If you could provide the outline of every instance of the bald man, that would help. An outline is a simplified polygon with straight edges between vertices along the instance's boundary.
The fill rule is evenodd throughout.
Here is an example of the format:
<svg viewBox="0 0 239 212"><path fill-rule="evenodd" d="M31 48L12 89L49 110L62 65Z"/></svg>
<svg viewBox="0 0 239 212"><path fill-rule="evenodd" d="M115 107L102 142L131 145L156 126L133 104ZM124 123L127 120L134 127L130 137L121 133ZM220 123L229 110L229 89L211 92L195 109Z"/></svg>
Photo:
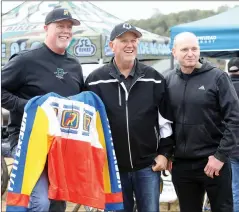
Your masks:
<svg viewBox="0 0 239 212"><path fill-rule="evenodd" d="M236 142L236 137L239 137L239 101L232 83L228 75L208 62L200 60L200 49L197 37L193 34L189 32L184 32L177 35L174 41L174 45L172 51L174 57L178 62L179 66L167 74L166 79L169 91L169 96L173 111L174 121L174 136L175 142L174 157L174 161L172 165L172 179L179 199L180 209L181 212L202 212L203 198L205 191L207 192L211 205L212 212L233 212L231 180L231 168L229 160L230 153Z"/></svg>

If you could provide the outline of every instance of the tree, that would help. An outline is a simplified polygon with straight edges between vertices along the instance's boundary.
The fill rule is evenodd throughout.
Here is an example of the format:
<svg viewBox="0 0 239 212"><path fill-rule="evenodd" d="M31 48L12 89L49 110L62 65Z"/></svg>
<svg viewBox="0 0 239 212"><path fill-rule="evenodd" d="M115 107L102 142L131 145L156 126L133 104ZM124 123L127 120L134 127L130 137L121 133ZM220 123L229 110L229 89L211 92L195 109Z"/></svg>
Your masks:
<svg viewBox="0 0 239 212"><path fill-rule="evenodd" d="M231 8L226 5L221 5L223 6L218 7L217 12L220 13L227 11L227 10Z"/></svg>
<svg viewBox="0 0 239 212"><path fill-rule="evenodd" d="M228 10L229 9L230 9L227 5L223 5L218 8L217 11L211 10L201 10L195 9L193 10L183 11L176 13L171 13L166 15L161 13L157 8L151 17L152 18L137 20L129 20L128 22L132 24L133 25L153 33L163 36L168 36L169 38L170 33L169 31L171 27L181 24L199 20L202 19L215 15Z"/></svg>

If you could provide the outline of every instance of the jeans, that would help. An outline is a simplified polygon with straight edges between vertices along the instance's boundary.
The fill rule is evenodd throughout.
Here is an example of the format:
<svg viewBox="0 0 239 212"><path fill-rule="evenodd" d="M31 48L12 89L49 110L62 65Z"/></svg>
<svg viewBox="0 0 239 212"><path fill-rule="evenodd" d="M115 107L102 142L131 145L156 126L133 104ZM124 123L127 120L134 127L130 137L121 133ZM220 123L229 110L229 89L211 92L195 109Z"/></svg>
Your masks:
<svg viewBox="0 0 239 212"><path fill-rule="evenodd" d="M123 195L124 209L119 211L130 212L134 211L133 210L134 202L134 194L135 196L138 212L159 212L159 207L160 185L160 178L161 172L156 172L152 171L152 167L151 166L140 170L132 172L120 173L121 182Z"/></svg>
<svg viewBox="0 0 239 212"><path fill-rule="evenodd" d="M172 180L179 200L180 212L202 212L203 198L206 190L210 203L212 212L233 212L232 182L231 179L231 166L230 161L225 162L222 168L219 173L219 176L214 176L213 180L204 173L204 169L209 159L205 158L206 159L190 160L174 160L172 168Z"/></svg>
<svg viewBox="0 0 239 212"><path fill-rule="evenodd" d="M232 176L232 183L233 199L233 204L234 212L239 212L239 159L231 159Z"/></svg>
<svg viewBox="0 0 239 212"><path fill-rule="evenodd" d="M41 212L47 212L45 211L54 212L65 212L66 208L66 204L65 201L61 201L51 200L48 199L48 190L49 184L47 170L47 166L46 166L38 180L31 194L30 199L29 205L28 212L36 212L34 211ZM12 149L11 154L9 153L10 156L14 157L16 151L16 147ZM5 150L5 153L7 153L7 150Z"/></svg>

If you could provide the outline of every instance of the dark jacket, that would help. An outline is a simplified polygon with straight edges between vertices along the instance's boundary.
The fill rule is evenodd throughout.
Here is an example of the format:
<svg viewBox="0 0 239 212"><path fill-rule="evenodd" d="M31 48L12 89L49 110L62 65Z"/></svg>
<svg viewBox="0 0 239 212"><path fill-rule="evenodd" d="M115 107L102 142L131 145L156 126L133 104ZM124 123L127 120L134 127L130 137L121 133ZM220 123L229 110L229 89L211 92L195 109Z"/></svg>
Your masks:
<svg viewBox="0 0 239 212"><path fill-rule="evenodd" d="M231 79L232 81L238 96L239 98L239 75L235 75L234 74L230 75L231 77ZM237 146L234 148L233 149L230 157L233 159L235 159L239 160L239 136L237 139Z"/></svg>
<svg viewBox="0 0 239 212"><path fill-rule="evenodd" d="M64 55L57 54L52 51L44 44L43 44L34 49L22 51L12 57L8 63L2 68L2 94L1 99L2 107L10 111L10 122L8 126L9 139L11 148L17 144L24 107L29 99L39 95L43 95L50 92L54 92L65 97L77 94L84 89L84 84L81 66L77 59L67 53Z"/></svg>
<svg viewBox="0 0 239 212"><path fill-rule="evenodd" d="M191 75L184 75L179 68L177 68L166 75L166 78L169 91L169 95L174 115L174 125L175 153L175 159L193 159L206 158L211 155L222 161L226 161L230 154L232 149L235 145L236 139L239 135L239 102L235 90L227 73L224 72L213 66L208 62L203 62L201 69L195 69Z"/></svg>
<svg viewBox="0 0 239 212"><path fill-rule="evenodd" d="M129 171L141 169L152 164L154 159L158 154L169 155L172 149L172 144L170 140L166 138L159 141L158 110L164 118L170 120L170 111L168 106L165 80L162 75L152 68L136 61L135 69L137 76L128 93L123 81L118 80L112 60L110 63L99 68L89 75L85 83L86 89L95 92L102 100L105 105L112 133L113 141L120 171Z"/></svg>

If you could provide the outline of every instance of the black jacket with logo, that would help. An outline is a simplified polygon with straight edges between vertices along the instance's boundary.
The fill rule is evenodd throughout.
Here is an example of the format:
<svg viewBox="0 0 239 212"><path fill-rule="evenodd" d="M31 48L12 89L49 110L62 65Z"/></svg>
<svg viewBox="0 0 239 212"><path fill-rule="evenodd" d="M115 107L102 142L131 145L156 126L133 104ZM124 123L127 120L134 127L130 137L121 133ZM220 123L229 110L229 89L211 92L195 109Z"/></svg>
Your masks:
<svg viewBox="0 0 239 212"><path fill-rule="evenodd" d="M159 141L158 110L164 118L170 120L170 112L166 90L166 85L164 77L154 69L141 63L136 60L135 70L137 74L128 93L127 90L123 82L118 79L112 59L110 63L99 68L89 75L86 80L86 89L95 92L102 100L105 105L111 129L117 159L120 171L130 171L140 169L152 164L155 157L159 154L168 155L172 149L172 144L171 140L166 138Z"/></svg>
<svg viewBox="0 0 239 212"><path fill-rule="evenodd" d="M37 46L37 48L29 50L25 50L11 57L10 61L2 68L2 94L1 99L2 107L10 111L10 122L8 126L9 138L12 147L17 144L24 107L29 99L39 95L43 95L50 92L54 92L65 97L77 94L84 88L84 84L81 66L77 59L67 53L64 55L57 54L52 51L44 44Z"/></svg>
<svg viewBox="0 0 239 212"><path fill-rule="evenodd" d="M231 75L231 79L232 81L238 96L239 98L239 75L233 75L235 74ZM239 160L239 136L237 139L237 146L234 148L233 149L230 157L233 159L235 159Z"/></svg>
<svg viewBox="0 0 239 212"><path fill-rule="evenodd" d="M169 95L174 115L174 139L176 143L174 153L176 159L193 159L206 158L211 155L222 161L226 161L230 154L232 149L235 145L237 136L239 138L239 102L235 90L227 73L220 70L213 66L208 62L204 62L200 69L195 69L192 74L186 76L177 68L169 72L166 76L167 85L169 90Z"/></svg>

